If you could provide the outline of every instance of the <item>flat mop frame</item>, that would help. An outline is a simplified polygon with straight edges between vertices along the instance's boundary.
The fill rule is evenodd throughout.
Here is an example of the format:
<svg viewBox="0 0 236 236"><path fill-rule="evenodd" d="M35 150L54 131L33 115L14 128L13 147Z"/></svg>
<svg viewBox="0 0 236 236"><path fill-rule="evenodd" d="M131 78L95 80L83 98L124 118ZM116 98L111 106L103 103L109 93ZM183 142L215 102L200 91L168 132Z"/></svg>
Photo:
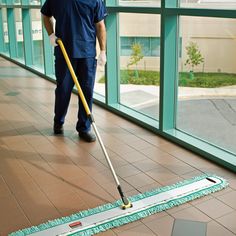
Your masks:
<svg viewBox="0 0 236 236"><path fill-rule="evenodd" d="M107 152L101 138L96 126L94 118L89 108L83 92L76 76L65 48L63 43L61 39L57 38L59 39L56 39L56 42L60 47L66 62L71 75L74 82L77 88L79 96L86 112L87 116L89 119L96 135L103 152L110 169L112 173L114 179L117 185L117 188L123 202L122 209L126 209L132 207L132 205L123 192L119 181L114 169Z"/></svg>

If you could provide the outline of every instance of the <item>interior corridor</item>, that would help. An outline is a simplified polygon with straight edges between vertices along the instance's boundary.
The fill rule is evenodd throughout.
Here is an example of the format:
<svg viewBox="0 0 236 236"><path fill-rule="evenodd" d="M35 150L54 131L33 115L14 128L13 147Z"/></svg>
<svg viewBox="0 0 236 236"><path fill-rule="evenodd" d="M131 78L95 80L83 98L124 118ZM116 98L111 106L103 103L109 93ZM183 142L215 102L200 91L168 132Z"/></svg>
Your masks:
<svg viewBox="0 0 236 236"><path fill-rule="evenodd" d="M28 71L0 57L0 235L4 236L11 232L35 225L80 211L95 207L119 199L119 194L98 142L92 143L85 143L79 139L75 129L77 110L77 96L73 94L65 125L65 132L63 136L54 136L52 132L55 84L43 79ZM205 173L213 173L221 176L229 180L229 185L226 189L132 223L98 234L102 236L173 236L172 228L176 219L204 222L207 226L207 236L229 236L236 235L236 174L231 172L144 129L94 104L93 112L98 129L126 194L129 196L163 186L168 185Z"/></svg>

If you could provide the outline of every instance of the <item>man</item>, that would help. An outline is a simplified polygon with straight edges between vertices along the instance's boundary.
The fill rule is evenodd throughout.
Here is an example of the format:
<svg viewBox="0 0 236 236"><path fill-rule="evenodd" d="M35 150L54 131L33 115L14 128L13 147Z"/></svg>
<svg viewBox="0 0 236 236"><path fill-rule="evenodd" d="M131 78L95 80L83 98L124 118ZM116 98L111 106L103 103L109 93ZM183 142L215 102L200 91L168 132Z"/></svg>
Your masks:
<svg viewBox="0 0 236 236"><path fill-rule="evenodd" d="M91 111L92 110L93 92L96 71L97 61L100 66L104 66L106 63L106 30L104 22L106 11L103 0L46 0L41 9L44 25L49 36L51 44L55 47L54 51L55 59L55 72L57 85L55 90L54 129L54 134L63 134L63 125L65 121L65 117L67 112L74 83L59 46L55 43L57 38L61 38L66 49L86 100ZM96 140L96 137L91 130L91 125L81 101L79 100L78 120L76 126L76 130L78 131L80 138L88 142L92 142ZM95 59L96 55L96 36L98 40L100 49L100 54L98 57L98 61ZM54 32L53 17L56 23Z"/></svg>

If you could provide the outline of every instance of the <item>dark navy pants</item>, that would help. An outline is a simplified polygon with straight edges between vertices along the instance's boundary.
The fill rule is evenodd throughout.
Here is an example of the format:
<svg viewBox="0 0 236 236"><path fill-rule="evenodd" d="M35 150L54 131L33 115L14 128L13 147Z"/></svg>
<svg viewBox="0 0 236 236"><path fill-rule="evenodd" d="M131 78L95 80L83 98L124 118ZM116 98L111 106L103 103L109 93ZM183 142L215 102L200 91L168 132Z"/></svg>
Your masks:
<svg viewBox="0 0 236 236"><path fill-rule="evenodd" d="M74 83L67 66L64 58L59 57L55 59L55 70L57 86L55 92L55 106L54 110L55 114L54 118L54 122L60 124L64 124L71 96L71 93L74 86ZM70 59L76 75L89 107L92 112L93 93L97 62L95 58L74 58ZM80 131L85 132L89 131L91 124L88 118L82 103L78 98L78 103L79 107L78 112L78 120L76 125L76 129L79 133Z"/></svg>

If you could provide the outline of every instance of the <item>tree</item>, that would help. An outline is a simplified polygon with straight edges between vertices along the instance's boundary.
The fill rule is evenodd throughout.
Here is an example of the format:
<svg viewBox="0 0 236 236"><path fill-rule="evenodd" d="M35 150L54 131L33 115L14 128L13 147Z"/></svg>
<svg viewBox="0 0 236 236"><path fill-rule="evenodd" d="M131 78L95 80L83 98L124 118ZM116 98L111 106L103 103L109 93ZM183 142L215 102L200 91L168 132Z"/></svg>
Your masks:
<svg viewBox="0 0 236 236"><path fill-rule="evenodd" d="M131 45L132 52L129 63L127 64L127 68L129 68L129 66L134 65L136 66L135 75L137 77L139 77L137 67L138 62L144 57L142 52L142 48L141 44L137 43L135 43Z"/></svg>
<svg viewBox="0 0 236 236"><path fill-rule="evenodd" d="M187 53L188 57L185 63L185 65L190 65L191 67L191 72L190 70L191 77L193 77L194 67L204 62L204 60L203 56L202 56L197 44L198 43L192 42L190 42L188 46L186 46Z"/></svg>

